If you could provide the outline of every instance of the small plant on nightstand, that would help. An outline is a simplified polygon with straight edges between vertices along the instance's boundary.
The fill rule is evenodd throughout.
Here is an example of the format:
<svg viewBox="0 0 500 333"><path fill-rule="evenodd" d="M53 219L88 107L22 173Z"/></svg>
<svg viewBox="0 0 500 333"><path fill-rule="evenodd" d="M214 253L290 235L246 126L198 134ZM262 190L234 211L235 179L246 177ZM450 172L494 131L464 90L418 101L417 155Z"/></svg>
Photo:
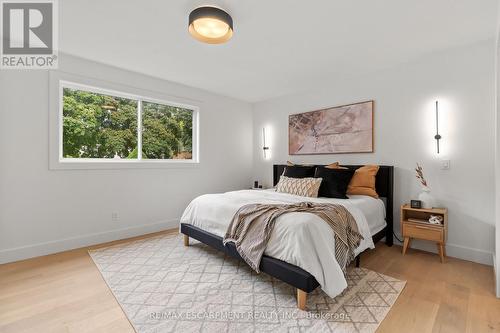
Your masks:
<svg viewBox="0 0 500 333"><path fill-rule="evenodd" d="M422 189L418 197L421 202L422 206L422 208L432 208L435 204L435 200L431 193L430 187L429 186L424 176L423 171L423 169L417 162L417 166L415 170L416 174L416 177L420 184Z"/></svg>

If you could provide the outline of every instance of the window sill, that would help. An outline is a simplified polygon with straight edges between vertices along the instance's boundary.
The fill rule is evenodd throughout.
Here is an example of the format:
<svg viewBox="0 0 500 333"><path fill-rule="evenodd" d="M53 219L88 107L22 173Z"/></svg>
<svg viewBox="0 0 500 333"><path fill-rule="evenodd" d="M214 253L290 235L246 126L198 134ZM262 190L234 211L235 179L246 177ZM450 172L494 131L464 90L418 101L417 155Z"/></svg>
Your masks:
<svg viewBox="0 0 500 333"><path fill-rule="evenodd" d="M199 162L192 160L119 160L105 159L101 160L81 159L64 159L59 161L51 162L49 168L52 170L105 170L128 169L179 169L198 168L200 164Z"/></svg>

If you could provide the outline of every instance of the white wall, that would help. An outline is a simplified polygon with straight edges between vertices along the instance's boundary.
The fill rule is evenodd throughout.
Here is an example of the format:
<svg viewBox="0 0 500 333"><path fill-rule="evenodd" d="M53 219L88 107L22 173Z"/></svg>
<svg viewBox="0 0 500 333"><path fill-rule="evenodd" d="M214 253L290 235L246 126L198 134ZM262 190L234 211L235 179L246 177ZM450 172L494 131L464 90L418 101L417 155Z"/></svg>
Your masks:
<svg viewBox="0 0 500 333"><path fill-rule="evenodd" d="M496 287L496 294L500 299L500 98L500 87L499 83L500 77L500 44L497 38L496 55L496 123L496 133L495 166L495 183L496 187L495 194L495 204L496 212L495 216L496 222L495 259L494 266L495 264Z"/></svg>
<svg viewBox="0 0 500 333"><path fill-rule="evenodd" d="M200 165L196 168L160 169L90 170L49 170L48 133L49 113L58 111L49 109L49 76L47 71L0 71L0 263L155 231L176 226L184 208L195 196L204 193L238 189L250 186L250 179L252 163L252 108L249 104L199 90L69 56L61 55L59 70L76 74L196 101L200 104ZM111 212L119 212L119 221L112 221Z"/></svg>
<svg viewBox="0 0 500 333"><path fill-rule="evenodd" d="M495 213L496 223L495 257L494 260L496 283L496 294L500 299L500 86L499 82L500 78L500 5L497 8L497 26L496 45L495 52L496 78L495 82L496 98L496 138L495 142L496 146L495 153L495 184L496 188L495 193L496 215Z"/></svg>
<svg viewBox="0 0 500 333"><path fill-rule="evenodd" d="M347 164L370 163L395 165L395 197L394 220L399 222L399 205L417 197L419 190L413 171L416 161L422 164L433 194L441 205L449 208L449 220L448 255L484 263L491 264L494 247L495 202L494 168L495 118L495 44L492 40L427 56L417 61L351 80L337 80L333 76L329 82L324 82L324 89L280 98L256 104L254 108L254 178L272 185L272 163L282 163L289 159L295 162L316 163L327 163L337 161ZM288 114L302 112L371 99L375 100L375 153L307 156L288 156ZM435 127L433 102L437 99L441 102L442 154L437 157L434 136ZM263 125L270 133L271 159L265 161L262 156L261 141ZM440 170L440 158L451 159L451 170ZM414 246L435 251L435 245L414 241ZM395 222L395 230L399 236L399 223Z"/></svg>
<svg viewBox="0 0 500 333"><path fill-rule="evenodd" d="M198 194L249 187L250 175L270 185L272 176L271 164L287 161L325 163L338 160L344 163L369 163L392 164L396 166L395 198L395 221L399 219L398 205L416 196L419 190L413 175L414 162L422 163L434 194L450 211L448 255L490 264L494 248L495 200L494 168L495 98L495 42L489 41L428 56L418 61L355 79L324 82L324 90L298 94L256 104L252 105L200 90L68 56L61 56L61 71L122 84L201 102L200 119L201 164L198 168L180 169L64 170L57 171L48 169L48 124L49 104L49 77L46 71L0 71L0 263L168 228L176 225L185 205ZM287 152L287 120L289 114L359 101L375 99L375 153L290 157ZM445 157L451 159L451 171L439 170L439 159L435 153L433 112L432 103L438 97L442 106L443 138L442 143ZM261 147L261 126L267 126L270 132L271 160L263 161ZM429 244L415 242L415 246L435 249ZM119 221L111 221L111 214L119 211ZM400 226L395 222L396 233Z"/></svg>

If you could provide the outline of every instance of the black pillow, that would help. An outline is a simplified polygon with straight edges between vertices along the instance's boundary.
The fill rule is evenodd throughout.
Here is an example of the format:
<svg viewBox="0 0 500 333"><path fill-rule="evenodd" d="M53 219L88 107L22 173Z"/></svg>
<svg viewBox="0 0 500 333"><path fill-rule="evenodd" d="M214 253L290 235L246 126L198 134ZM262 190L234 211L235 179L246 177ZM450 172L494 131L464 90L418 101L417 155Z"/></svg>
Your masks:
<svg viewBox="0 0 500 333"><path fill-rule="evenodd" d="M303 178L314 177L315 170L315 166L303 166L296 165L292 166L286 166L283 175L284 176L292 178Z"/></svg>
<svg viewBox="0 0 500 333"><path fill-rule="evenodd" d="M338 198L345 199L349 198L346 195L348 185L355 171L348 169L331 169L323 167L316 167L314 177L323 179L318 193L318 197Z"/></svg>

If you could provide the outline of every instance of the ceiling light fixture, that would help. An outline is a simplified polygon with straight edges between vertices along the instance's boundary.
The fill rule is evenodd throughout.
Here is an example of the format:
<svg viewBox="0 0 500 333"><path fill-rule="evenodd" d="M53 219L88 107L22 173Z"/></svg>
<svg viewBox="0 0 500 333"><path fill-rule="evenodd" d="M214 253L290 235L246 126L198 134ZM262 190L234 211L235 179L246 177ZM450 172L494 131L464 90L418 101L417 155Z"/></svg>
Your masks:
<svg viewBox="0 0 500 333"><path fill-rule="evenodd" d="M231 16L226 12L220 8L209 6L195 8L189 15L189 32L193 37L199 41L211 44L220 44L229 40L233 34L233 22Z"/></svg>

